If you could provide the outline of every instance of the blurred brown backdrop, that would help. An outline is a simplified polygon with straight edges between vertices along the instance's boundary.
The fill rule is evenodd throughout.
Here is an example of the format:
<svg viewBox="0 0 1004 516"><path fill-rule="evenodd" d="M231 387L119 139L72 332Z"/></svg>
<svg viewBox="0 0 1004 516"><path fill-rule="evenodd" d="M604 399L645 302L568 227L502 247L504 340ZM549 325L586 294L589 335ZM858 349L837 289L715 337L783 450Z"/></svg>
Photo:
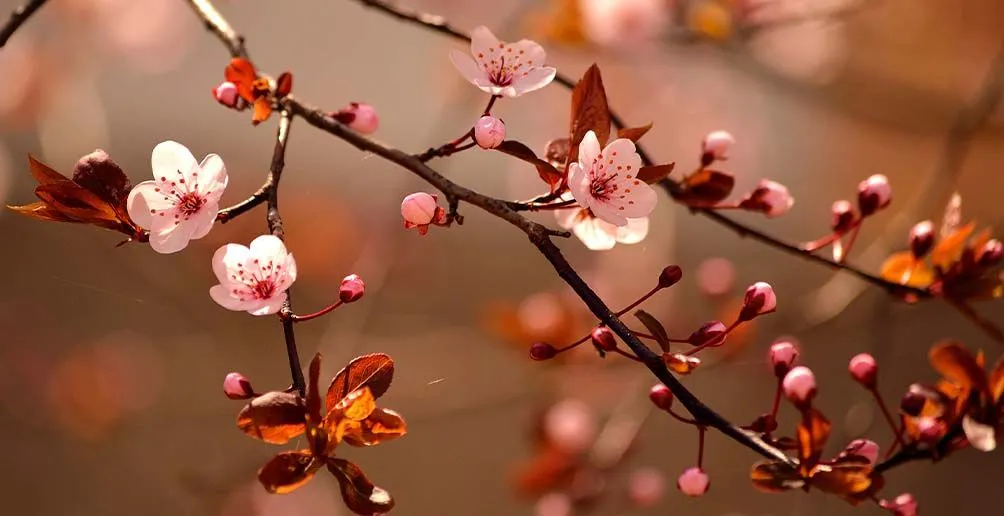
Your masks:
<svg viewBox="0 0 1004 516"><path fill-rule="evenodd" d="M322 476L294 495L268 498L254 482L255 471L276 449L245 437L233 426L238 405L219 393L224 373L241 370L261 390L288 384L280 329L274 320L224 311L209 299L211 252L224 242L247 242L265 230L262 211L215 230L179 255L161 256L138 244L115 249L116 236L97 230L37 222L2 213L4 287L0 352L0 513L32 515L344 515L334 482ZM527 455L530 415L547 399L581 397L604 416L621 401L643 405L650 380L637 368L589 357L565 369L538 364L484 323L491 306L516 306L535 292L564 292L546 264L516 231L469 208L465 225L422 238L400 228L399 199L423 186L404 173L295 121L282 191L289 245L301 265L295 305L305 311L325 304L345 274L359 272L371 286L364 300L297 331L302 356L324 352L329 375L355 354L380 350L394 355L399 373L383 404L407 415L411 433L401 441L346 453L396 496L399 515L455 514L484 516L532 514L532 504L513 497L509 478L516 459ZM1004 36L1004 6L997 0L877 0L839 20L795 24L766 32L744 48L672 41L631 49L547 47L550 61L572 76L599 61L612 105L634 123L657 122L645 142L657 159L691 167L700 137L725 127L739 138L727 168L738 175L738 192L766 176L788 184L797 201L792 213L773 222L749 215L742 219L792 240L809 240L826 232L830 203L872 173L886 173L894 186L894 206L866 226L851 261L875 271L888 251L902 247L911 222L938 217L951 190L962 192L964 215L1000 227L1004 119L998 111L973 138L960 168L939 173L946 133L959 112L976 95ZM199 156L218 152L232 177L224 202L239 200L259 185L270 159L272 127L252 128L245 117L217 107L208 92L221 78L227 56L179 0L55 0L0 52L0 199L15 204L33 199L24 156L31 152L61 171L95 147L105 148L138 183L149 175L149 152L160 140L177 139ZM997 358L1001 349L941 302L905 307L878 291L736 236L663 201L652 218L652 235L642 244L591 254L573 240L562 246L612 305L621 306L649 287L664 264L679 263L686 280L649 307L681 334L721 312L731 298L709 299L698 291L697 268L709 257L728 257L736 269L734 296L750 281L769 280L779 293L779 313L758 323L739 354L686 380L712 407L742 422L767 409L773 385L763 360L766 347L779 334L795 335L820 380L822 405L835 423L834 448L866 431L884 445L890 438L865 394L846 379L845 361L858 352L872 352L882 365L881 387L893 401L911 381L934 379L924 357L934 340L953 335ZM297 96L334 109L355 99L376 105L382 119L378 138L415 152L459 134L479 110L484 98L456 75L446 56L457 44L342 1L220 0L220 8L246 37L258 67L295 72ZM594 514L704 514L738 516L880 514L876 507L854 509L824 495L760 495L746 480L753 454L712 434L706 459L713 490L702 499L687 499L672 489L654 509L634 509L624 500L624 476L632 467L655 466L671 480L694 460L692 431L655 416L641 429L639 446ZM886 494L913 491L925 515L1000 514L1002 456L967 451L940 465L917 464L891 472ZM534 172L487 153L471 152L436 165L457 181L500 196L525 197L538 189ZM538 148L566 125L568 92L554 86L498 107L511 135ZM460 28L484 23L508 40L526 35L528 15L543 4L529 1L408 0L416 6L447 15ZM979 307L1000 322L1004 309L1000 303ZM538 299L528 310L537 315L550 305ZM18 2L1 0L3 12Z"/></svg>

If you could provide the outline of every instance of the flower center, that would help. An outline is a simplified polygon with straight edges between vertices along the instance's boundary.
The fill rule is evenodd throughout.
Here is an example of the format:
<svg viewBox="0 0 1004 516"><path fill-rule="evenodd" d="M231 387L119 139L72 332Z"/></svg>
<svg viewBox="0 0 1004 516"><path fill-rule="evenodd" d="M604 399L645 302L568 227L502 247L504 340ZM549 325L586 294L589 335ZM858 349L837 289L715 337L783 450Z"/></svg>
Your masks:
<svg viewBox="0 0 1004 516"><path fill-rule="evenodd" d="M607 200L617 189L617 184L612 184L617 175L616 173L608 176L597 176L592 179L590 186L590 193L594 198Z"/></svg>
<svg viewBox="0 0 1004 516"><path fill-rule="evenodd" d="M267 278L256 281L251 287L252 292L257 299L268 299L272 297L275 292L276 286L272 278Z"/></svg>
<svg viewBox="0 0 1004 516"><path fill-rule="evenodd" d="M513 78L512 67L506 65L504 56L501 60L501 65L498 67L493 69L489 77L490 81L496 86L503 87L511 85Z"/></svg>
<svg viewBox="0 0 1004 516"><path fill-rule="evenodd" d="M176 207L183 216L188 217L198 213L206 203L206 199L195 192L188 192L179 196L176 203Z"/></svg>

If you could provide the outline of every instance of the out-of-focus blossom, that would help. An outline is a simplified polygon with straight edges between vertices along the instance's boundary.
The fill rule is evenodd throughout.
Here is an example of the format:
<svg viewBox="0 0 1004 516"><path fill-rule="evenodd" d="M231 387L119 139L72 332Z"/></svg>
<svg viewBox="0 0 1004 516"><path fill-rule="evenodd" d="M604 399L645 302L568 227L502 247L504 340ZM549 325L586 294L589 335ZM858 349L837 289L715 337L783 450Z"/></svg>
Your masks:
<svg viewBox="0 0 1004 516"><path fill-rule="evenodd" d="M583 28L587 38L596 44L607 47L635 48L642 44L658 39L666 30L670 20L667 0L579 0Z"/></svg>
<svg viewBox="0 0 1004 516"><path fill-rule="evenodd" d="M552 443L566 453L575 454L583 452L592 445L597 433L597 424L595 416L589 406L580 400L572 399L566 399L552 406L544 416L544 430Z"/></svg>

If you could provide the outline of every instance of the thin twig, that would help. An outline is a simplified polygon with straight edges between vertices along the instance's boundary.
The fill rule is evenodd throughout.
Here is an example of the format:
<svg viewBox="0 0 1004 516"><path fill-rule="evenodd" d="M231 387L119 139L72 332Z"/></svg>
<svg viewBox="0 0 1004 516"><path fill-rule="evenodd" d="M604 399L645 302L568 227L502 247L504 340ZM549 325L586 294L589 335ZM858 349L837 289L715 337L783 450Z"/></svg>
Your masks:
<svg viewBox="0 0 1004 516"><path fill-rule="evenodd" d="M45 4L47 0L30 0L28 3L13 10L8 21L0 30L0 49L4 46L12 35L37 11Z"/></svg>

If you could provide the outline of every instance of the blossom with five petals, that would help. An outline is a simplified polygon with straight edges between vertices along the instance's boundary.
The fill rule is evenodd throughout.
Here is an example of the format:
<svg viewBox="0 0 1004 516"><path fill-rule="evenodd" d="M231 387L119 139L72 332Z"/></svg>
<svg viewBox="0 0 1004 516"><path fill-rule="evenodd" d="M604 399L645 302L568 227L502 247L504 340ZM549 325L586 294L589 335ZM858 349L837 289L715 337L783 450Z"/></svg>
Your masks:
<svg viewBox="0 0 1004 516"><path fill-rule="evenodd" d="M236 311L246 311L253 315L270 315L278 312L287 298L286 291L296 279L297 267L292 254L288 253L281 239L271 235L263 235L254 239L248 247L237 244L228 244L218 249L212 258L213 270L220 283L209 290L212 299L225 308Z"/></svg>
<svg viewBox="0 0 1004 516"><path fill-rule="evenodd" d="M546 55L542 47L537 43L526 39L513 43L500 42L484 25L474 29L471 34L471 57L455 50L450 53L451 60L460 73L470 82L486 93L497 96L517 97L525 93L543 88L553 80L556 74L556 68L543 66Z"/></svg>
<svg viewBox="0 0 1004 516"><path fill-rule="evenodd" d="M616 139L601 150L597 137L593 131L588 131L579 146L578 161L570 164L568 181L570 192L579 205L600 219L616 226L628 226L628 219L636 219L648 216L656 206L657 194L649 185L636 177L641 165L641 159L633 142L625 138Z"/></svg>

